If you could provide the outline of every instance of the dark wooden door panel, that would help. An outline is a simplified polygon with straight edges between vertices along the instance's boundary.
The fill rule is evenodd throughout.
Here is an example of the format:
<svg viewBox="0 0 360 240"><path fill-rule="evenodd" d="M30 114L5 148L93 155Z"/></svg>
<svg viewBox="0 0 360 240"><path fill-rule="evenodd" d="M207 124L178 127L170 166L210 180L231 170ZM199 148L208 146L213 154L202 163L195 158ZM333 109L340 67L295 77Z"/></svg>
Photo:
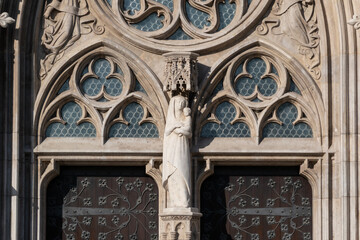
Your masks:
<svg viewBox="0 0 360 240"><path fill-rule="evenodd" d="M158 190L156 184L150 177L146 176L142 167L137 168L133 167L119 168L94 168L90 167L84 168L76 167L78 168L65 168L61 169L61 175L53 180L48 186L47 197L47 239L115 239L135 239L154 240L158 239Z"/></svg>
<svg viewBox="0 0 360 240"><path fill-rule="evenodd" d="M298 169L292 168L246 168L220 167L215 169L215 174L207 179L203 184L201 190L201 211L203 214L201 221L201 240L225 240L229 239L242 240L264 240L268 239L285 240L293 240L301 239L308 240L312 239L312 210L311 201L312 197L311 188L307 180L297 174Z"/></svg>

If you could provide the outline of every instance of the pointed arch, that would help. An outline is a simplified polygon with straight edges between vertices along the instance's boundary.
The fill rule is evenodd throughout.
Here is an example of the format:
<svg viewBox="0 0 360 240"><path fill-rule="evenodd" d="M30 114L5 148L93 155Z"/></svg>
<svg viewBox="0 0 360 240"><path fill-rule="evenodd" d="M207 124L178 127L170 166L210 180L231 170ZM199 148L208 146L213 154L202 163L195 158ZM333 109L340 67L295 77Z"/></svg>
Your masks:
<svg viewBox="0 0 360 240"><path fill-rule="evenodd" d="M314 128L314 135L321 145L325 137L327 137L326 130L328 124L325 109L325 105L321 91L318 84L301 64L284 51L274 46L262 39L258 38L245 42L237 47L219 60L213 65L208 76L202 83L200 87L200 96L194 105L194 109L200 109L201 113L194 117L194 122L196 129L202 125L204 114L208 112L207 108L211 108L216 100L222 95L227 95L241 103L254 113L253 115L257 124L253 124L257 132L256 137L260 136L262 124L265 120L263 118L267 117L269 109L276 104L280 104L286 98L303 106L311 123L311 127ZM257 85L254 91L249 97L243 96L233 88L233 84L238 80L234 77L237 67L242 66L241 69L244 69L245 73L239 74L245 77L252 77L251 74L246 72L246 68L242 65L250 60L257 58L266 63L266 68L264 67L261 79L266 77L275 79L277 83L277 87L276 91L268 96L261 95ZM223 86L222 90L217 89L219 84ZM261 96L260 100L255 96Z"/></svg>
<svg viewBox="0 0 360 240"><path fill-rule="evenodd" d="M167 101L162 89L159 79L145 63L133 53L124 47L113 41L108 39L103 39L100 41L97 39L93 39L82 46L82 50L76 52L72 51L68 53L67 58L61 58L53 67L41 84L35 103L34 128L38 137L38 143L41 143L42 139L41 129L46 118L50 114L47 109L50 104L51 106L53 101L57 102L61 101L62 97L73 95L85 102L96 112L96 109L103 112L111 111L126 98L130 94L143 101L148 101L150 105L157 122L158 128L161 130L165 122L165 114L167 107ZM98 58L113 59L114 63L110 63L113 70L117 64L121 69L124 80L117 72L107 76L115 75L122 80L124 84L123 91L119 96L121 100L111 99L110 103L99 103L96 99L88 98L81 88L80 80L84 75L83 70ZM62 93L58 95L59 90L67 78L71 79L69 82L70 88L75 89L70 93ZM100 125L104 118L107 119L107 115L101 116L102 114L98 113L97 118ZM99 131L103 137L103 128ZM92 71L91 69L86 71Z"/></svg>

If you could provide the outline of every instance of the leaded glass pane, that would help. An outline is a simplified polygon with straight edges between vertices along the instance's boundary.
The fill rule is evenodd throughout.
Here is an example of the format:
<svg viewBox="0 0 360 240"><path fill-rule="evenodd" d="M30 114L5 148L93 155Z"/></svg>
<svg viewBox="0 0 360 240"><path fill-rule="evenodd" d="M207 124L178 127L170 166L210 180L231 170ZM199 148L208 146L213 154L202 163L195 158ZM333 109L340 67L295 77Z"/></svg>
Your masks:
<svg viewBox="0 0 360 240"><path fill-rule="evenodd" d="M226 0L224 3L220 2L219 7L219 14L220 24L218 30L219 31L223 29L230 24L234 17L236 12L236 5L233 1L233 3L230 2L230 0Z"/></svg>
<svg viewBox="0 0 360 240"><path fill-rule="evenodd" d="M114 124L110 129L109 133L109 137L124 138L158 138L159 136L158 130L154 123L144 123L140 125L139 122L142 120L144 113L142 106L136 103L130 103L125 109L123 114L126 121L128 121L129 125L118 123Z"/></svg>
<svg viewBox="0 0 360 240"><path fill-rule="evenodd" d="M216 94L224 89L223 85L223 81L220 81L216 86L213 92L213 96L217 95Z"/></svg>
<svg viewBox="0 0 360 240"><path fill-rule="evenodd" d="M192 38L181 29L183 28L178 28L176 32L171 35L168 39L169 40L191 40Z"/></svg>
<svg viewBox="0 0 360 240"><path fill-rule="evenodd" d="M196 27L203 30L204 26L208 26L210 25L210 21L208 20L210 16L206 13L202 11L198 10L194 8L187 2L186 3L186 10L187 16L190 22Z"/></svg>
<svg viewBox="0 0 360 240"><path fill-rule="evenodd" d="M256 97L255 99L251 100L251 102L263 102L258 98Z"/></svg>
<svg viewBox="0 0 360 240"><path fill-rule="evenodd" d="M82 85L83 89L83 90L87 95L91 96L95 96L99 94L102 89L103 85L105 89L105 90L109 95L113 96L117 96L121 94L122 90L122 84L120 80L114 77L108 77L111 73L111 65L109 61L105 59L100 59L95 62L93 66L93 70L95 74L99 78L93 77L91 77L85 80ZM83 73L87 71L85 70L84 69ZM119 67L116 68L119 69ZM117 70L120 71L122 70Z"/></svg>
<svg viewBox="0 0 360 240"><path fill-rule="evenodd" d="M165 18L162 16L159 17L156 13L152 13L146 18L142 21L138 23L131 25L133 26L139 30L147 32L155 31L161 29L163 26L162 20Z"/></svg>
<svg viewBox="0 0 360 240"><path fill-rule="evenodd" d="M290 90L289 88L290 92L294 92L300 95L301 95L301 92L295 83L291 80L290 83Z"/></svg>
<svg viewBox="0 0 360 240"><path fill-rule="evenodd" d="M135 91L137 91L147 94L145 90L139 82L140 81L136 80L135 87Z"/></svg>
<svg viewBox="0 0 360 240"><path fill-rule="evenodd" d="M96 130L93 124L88 122L82 123L78 125L77 122L81 118L82 114L82 110L80 106L74 102L69 102L62 107L61 112L62 117L66 124L64 125L61 123L53 123L49 125L46 131L46 137L96 137Z"/></svg>
<svg viewBox="0 0 360 240"><path fill-rule="evenodd" d="M71 80L67 79L59 90L58 92L58 96L59 95L64 92L70 89L69 85L69 81Z"/></svg>
<svg viewBox="0 0 360 240"><path fill-rule="evenodd" d="M270 123L265 126L263 130L263 138L269 137L276 138L312 138L313 136L312 130L308 124L300 122L295 125L293 123L296 119L298 115L297 108L292 104L287 102L283 104L279 107L277 111L277 115L278 119L282 122L282 126L276 123Z"/></svg>
<svg viewBox="0 0 360 240"><path fill-rule="evenodd" d="M153 0L155 1L161 4L162 4L167 7L172 11L173 11L173 0Z"/></svg>
<svg viewBox="0 0 360 240"><path fill-rule="evenodd" d="M250 137L250 130L246 123L237 123L231 124L231 121L235 119L236 115L236 109L231 103L227 102L223 102L217 107L216 112L216 116L221 122L221 124L211 122L204 125L201 131L201 137L211 138L212 137Z"/></svg>
<svg viewBox="0 0 360 240"><path fill-rule="evenodd" d="M273 96L276 92L278 87L276 81L269 77L262 77L266 72L266 63L260 58L253 58L248 62L246 66L246 70L251 76L250 78L245 76L240 78L235 84L235 89L238 94L245 96L249 96L254 93L256 85L260 93L265 96ZM236 71L236 75L243 72L243 65L241 64ZM277 73L275 68L274 73Z"/></svg>
<svg viewBox="0 0 360 240"><path fill-rule="evenodd" d="M124 0L123 3L124 3L123 7L124 5L124 9L126 12L127 10L130 15L134 15L136 11L139 11L141 7L140 2L140 0Z"/></svg>

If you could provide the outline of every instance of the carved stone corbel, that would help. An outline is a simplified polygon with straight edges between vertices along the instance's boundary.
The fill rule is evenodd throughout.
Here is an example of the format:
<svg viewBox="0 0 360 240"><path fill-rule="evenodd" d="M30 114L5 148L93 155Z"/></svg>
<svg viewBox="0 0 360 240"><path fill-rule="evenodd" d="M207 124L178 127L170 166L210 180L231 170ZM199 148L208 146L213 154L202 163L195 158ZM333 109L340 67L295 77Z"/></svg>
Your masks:
<svg viewBox="0 0 360 240"><path fill-rule="evenodd" d="M4 28L7 28L9 25L14 23L16 21L12 18L11 18L7 12L4 12L0 14L0 26Z"/></svg>

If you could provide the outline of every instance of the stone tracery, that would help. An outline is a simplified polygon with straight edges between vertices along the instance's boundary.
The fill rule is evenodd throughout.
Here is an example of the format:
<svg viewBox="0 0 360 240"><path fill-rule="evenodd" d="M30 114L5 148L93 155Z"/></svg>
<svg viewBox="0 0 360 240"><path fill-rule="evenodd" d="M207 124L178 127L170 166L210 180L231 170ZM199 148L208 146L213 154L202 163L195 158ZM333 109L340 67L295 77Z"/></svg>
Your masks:
<svg viewBox="0 0 360 240"><path fill-rule="evenodd" d="M202 108L201 112L198 116L197 124L201 127L201 131L197 130L196 136L205 137L249 137L250 135L237 129L239 122L250 127L251 137L258 138L259 143L265 137L309 138L317 135L319 126L318 119L312 117L315 115L309 113L315 111L305 101L311 101L311 97L305 96L294 81L293 75L281 61L274 56L270 56L259 49L255 48L254 50L249 50L232 59L219 73L216 78L211 79L212 83L207 89L213 89L199 99L198 103ZM222 119L227 115L221 116L219 106L225 105L229 101L233 106L231 119ZM283 115L286 117L280 117L279 113L284 110L277 110L283 106L288 106L286 111L293 111L294 115ZM224 133L224 129L217 133L216 132L224 127L225 121L229 124L228 128ZM270 131L284 133L286 127L286 134L268 134ZM209 132L211 128L214 134L205 134L205 130ZM235 134L238 130L239 134Z"/></svg>
<svg viewBox="0 0 360 240"><path fill-rule="evenodd" d="M307 111L306 107L296 101L299 95L301 99L303 89L297 86L298 80L293 81L291 74L281 62L282 61L265 54L261 55L259 50L254 55L248 54L231 61L224 73L225 77L219 81L215 78L217 85L212 84L213 91L211 96L213 103L206 102L202 107L201 125L212 124L218 124L222 118L214 114L220 105L228 103L233 104L236 114L230 123L248 127L242 127L247 131L243 135L247 137L257 137L261 136L264 125L280 121L270 117L275 116L278 108L285 101L293 103L298 107L300 116L305 123L307 118L301 113ZM99 129L101 137L107 138L115 136L113 127L118 125L125 126L130 122L126 116L126 108L130 105L140 105L144 112L143 118L139 122L155 123L152 112L146 103L151 103L153 98L146 98L146 91L136 78L136 74L132 73L133 69L129 66L129 62L120 61L116 57L105 55L94 56L91 61L79 61L74 69L75 75L81 75L74 81L72 76L67 82L65 75L56 85L57 92L60 97L56 100L61 102L60 98L65 98L73 94L74 84L78 87L78 94L83 100L90 101L90 108L94 107L92 114L97 121L94 125ZM168 217L171 221L178 220L188 220L192 221L200 216L175 217L163 216L164 222ZM102 73L96 70L96 64L105 63L106 72ZM215 29L216 24L208 27L201 28L214 36L217 32L209 28ZM260 63L259 74L250 73L252 66ZM188 227L179 222L174 229L179 230L181 225L182 232ZM135 19L136 12L128 11L129 19ZM168 89L164 80L164 90L179 90L175 83L175 89ZM197 85L191 86L188 90L196 91ZM192 71L183 71L185 78L190 76L186 75ZM208 97L204 95L200 95L200 99ZM85 105L81 101L80 105L86 109ZM315 119L307 121L315 124ZM116 87L107 87L113 83ZM136 22L129 25L136 27ZM252 87L244 87L249 83ZM148 16L143 12L148 17L153 16L150 12ZM195 25L190 20L190 26ZM144 35L149 37L153 33ZM248 93L242 90L247 88ZM93 84L101 80L99 84ZM117 103L115 107L110 105ZM209 113L211 117L206 119ZM118 136L124 137L124 135L118 134ZM169 79L175 81L180 79ZM164 35L161 32L158 36ZM124 101L119 101L120 97ZM118 1L109 1L113 3ZM210 137L219 137L215 135Z"/></svg>
<svg viewBox="0 0 360 240"><path fill-rule="evenodd" d="M114 137L145 137L158 138L160 122L155 120L159 118L160 114L154 104L148 101L149 97L147 92L140 82L145 80L137 78L127 60L109 55L90 55L84 57L71 66L68 70L62 73L50 91L46 106L42 110L43 117L40 124L42 126L39 130L41 136L46 137L101 137L105 142L107 138ZM96 130L87 133L89 129L81 129L90 124ZM69 109L77 109L77 111L69 111Z"/></svg>

